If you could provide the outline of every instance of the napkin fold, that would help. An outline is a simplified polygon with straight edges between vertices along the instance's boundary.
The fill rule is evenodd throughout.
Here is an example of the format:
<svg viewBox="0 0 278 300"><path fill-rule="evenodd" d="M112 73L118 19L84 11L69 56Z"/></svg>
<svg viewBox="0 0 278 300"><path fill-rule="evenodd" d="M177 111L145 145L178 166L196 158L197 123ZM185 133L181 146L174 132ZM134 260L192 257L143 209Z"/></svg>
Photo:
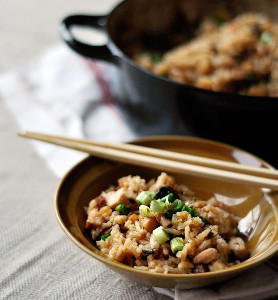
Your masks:
<svg viewBox="0 0 278 300"><path fill-rule="evenodd" d="M42 57L38 58L24 66L19 67L15 70L0 75L0 96L2 100L12 113L22 130L36 131L59 135L64 135L78 138L87 137L93 139L114 142L134 139L137 135L131 131L122 119L115 105L112 95L116 88L114 79L117 71L114 66L101 62L96 62L80 58L63 45L59 45L48 50ZM73 165L86 155L70 150L39 142L32 142L36 149L56 175L60 177Z"/></svg>
<svg viewBox="0 0 278 300"><path fill-rule="evenodd" d="M115 103L113 96L117 89L115 78L117 71L115 67L102 62L87 60L81 58L62 45L58 45L48 51L41 57L15 70L0 75L0 96L2 101L11 112L22 130L29 130L76 137L88 137L96 140L115 141L127 141L138 136L122 118ZM173 290L154 288L158 292L178 300L185 299L264 299L278 296L278 261L277 257L229 280L215 285L199 289L183 290L178 289ZM85 155L74 151L38 142L32 142L35 148L44 159L51 170L57 175L61 177L65 172Z"/></svg>

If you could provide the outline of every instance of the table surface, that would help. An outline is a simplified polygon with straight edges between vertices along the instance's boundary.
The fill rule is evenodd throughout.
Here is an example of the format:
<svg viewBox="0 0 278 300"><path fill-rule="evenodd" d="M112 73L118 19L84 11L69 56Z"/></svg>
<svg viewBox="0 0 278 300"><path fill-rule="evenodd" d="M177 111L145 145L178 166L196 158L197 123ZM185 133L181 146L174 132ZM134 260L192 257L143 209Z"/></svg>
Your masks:
<svg viewBox="0 0 278 300"><path fill-rule="evenodd" d="M0 228L0 254L0 299L7 299L113 299L131 299L128 290L132 290L137 299L147 300L154 299L167 299L154 291L151 287L143 286L115 274L104 266L81 251L67 239L58 225L54 214L52 201L59 179L46 167L45 163L35 152L28 141L17 138L16 133L19 129L13 117L4 105L0 96L0 151L1 155L0 166ZM39 56L47 49L62 42L59 36L59 24L62 18L70 14L82 13L91 14L105 14L119 1L113 0L84 0L80 1L68 0L50 0L46 1L28 0L0 0L0 74L23 65ZM106 288L109 281L110 289Z"/></svg>
<svg viewBox="0 0 278 300"><path fill-rule="evenodd" d="M1 39L0 48L0 73L32 59L51 46L61 42L59 34L59 23L65 16L78 13L95 14L104 14L110 11L120 0L84 0L80 1L72 0L50 0L46 1L28 0L23 1L21 0L0 0L0 35Z"/></svg>

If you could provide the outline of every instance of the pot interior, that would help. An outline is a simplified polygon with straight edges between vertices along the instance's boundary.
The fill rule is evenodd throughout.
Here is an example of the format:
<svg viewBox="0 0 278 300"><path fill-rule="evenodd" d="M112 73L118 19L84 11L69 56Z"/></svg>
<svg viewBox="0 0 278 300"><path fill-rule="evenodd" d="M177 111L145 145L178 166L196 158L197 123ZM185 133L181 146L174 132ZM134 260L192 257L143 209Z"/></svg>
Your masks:
<svg viewBox="0 0 278 300"><path fill-rule="evenodd" d="M209 17L218 19L223 17L231 18L243 12L257 12L265 14L275 20L278 20L278 11L276 8L277 2L274 0L235 0L231 1L227 0L162 0L126 0L119 5L111 14L108 23L108 32L114 43L127 55L131 57L138 51L155 51L164 52L176 46L193 38L197 32L200 22L205 17Z"/></svg>

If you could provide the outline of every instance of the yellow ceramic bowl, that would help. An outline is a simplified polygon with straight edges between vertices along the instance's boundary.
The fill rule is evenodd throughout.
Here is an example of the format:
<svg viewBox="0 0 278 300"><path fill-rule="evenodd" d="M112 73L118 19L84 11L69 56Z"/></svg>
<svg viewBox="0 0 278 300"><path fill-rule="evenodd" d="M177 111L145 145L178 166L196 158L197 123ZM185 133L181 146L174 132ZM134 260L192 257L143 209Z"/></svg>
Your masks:
<svg viewBox="0 0 278 300"><path fill-rule="evenodd" d="M196 196L207 198L213 195L219 200L230 206L233 212L243 218L239 224L240 231L248 236L247 245L251 252L251 258L241 263L221 271L196 274L158 274L139 270L111 260L104 256L92 242L90 235L85 229L85 222L86 216L83 208L88 205L89 201L110 185L116 183L119 177L127 175L139 175L147 179L157 176L161 172L151 169L113 162L93 157L88 157L72 168L63 178L58 189L55 204L57 217L61 226L69 238L86 253L105 264L113 270L135 281L158 287L171 288L195 288L215 283L227 279L256 265L271 257L278 249L278 194L257 188L205 179L187 175L173 174L178 182L186 185L196 192ZM136 144L174 151L237 162L243 164L272 168L267 163L247 152L227 145L201 139L191 138L163 136L165 137L150 137L138 140L134 142Z"/></svg>

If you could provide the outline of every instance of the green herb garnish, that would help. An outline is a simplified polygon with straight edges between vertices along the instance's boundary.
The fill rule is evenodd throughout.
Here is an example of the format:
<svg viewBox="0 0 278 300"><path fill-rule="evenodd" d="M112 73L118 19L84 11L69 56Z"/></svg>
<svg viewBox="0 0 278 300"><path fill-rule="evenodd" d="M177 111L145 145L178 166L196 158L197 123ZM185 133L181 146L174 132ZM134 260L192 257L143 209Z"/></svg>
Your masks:
<svg viewBox="0 0 278 300"><path fill-rule="evenodd" d="M154 213L151 211L150 207L149 207L145 205L140 205L139 208L139 213L145 217L149 217L153 216Z"/></svg>
<svg viewBox="0 0 278 300"><path fill-rule="evenodd" d="M110 235L111 237L111 234L103 234L105 235L101 235L101 239L105 241Z"/></svg>
<svg viewBox="0 0 278 300"><path fill-rule="evenodd" d="M162 54L160 53L155 52L151 52L149 53L152 63L154 63L154 64L159 62L159 60L160 62L162 58Z"/></svg>
<svg viewBox="0 0 278 300"><path fill-rule="evenodd" d="M165 216L166 218L171 219L173 215L175 212L171 210L167 210L169 211L166 211Z"/></svg>
<svg viewBox="0 0 278 300"><path fill-rule="evenodd" d="M250 72L246 74L246 80L250 82L254 82L255 80L255 78L254 73Z"/></svg>
<svg viewBox="0 0 278 300"><path fill-rule="evenodd" d="M164 227L162 226L159 227L152 231L152 233L155 238L156 239L158 243L162 244L169 240L170 239Z"/></svg>
<svg viewBox="0 0 278 300"><path fill-rule="evenodd" d="M174 253L175 253L182 250L184 246L184 243L182 238L181 237L177 237L173 239L170 242L171 251Z"/></svg>
<svg viewBox="0 0 278 300"><path fill-rule="evenodd" d="M165 213L166 209L167 211L166 204L166 203L156 200L152 200L154 201L151 201L150 206L151 211L161 213Z"/></svg>
<svg viewBox="0 0 278 300"><path fill-rule="evenodd" d="M130 213L129 209L125 206L127 205L121 204L120 204L114 209L117 211L122 215L128 215L129 211Z"/></svg>
<svg viewBox="0 0 278 300"><path fill-rule="evenodd" d="M197 211L193 208L189 207L186 205L184 205L182 211L186 211L189 212L192 217L198 217L199 215Z"/></svg>
<svg viewBox="0 0 278 300"><path fill-rule="evenodd" d="M208 220L205 218L201 216L198 217L203 221L204 224L208 224Z"/></svg>
<svg viewBox="0 0 278 300"><path fill-rule="evenodd" d="M156 199L155 197L155 193L151 191L143 191L137 196L136 200L139 204L148 205L149 205L151 201Z"/></svg>
<svg viewBox="0 0 278 300"><path fill-rule="evenodd" d="M162 202L166 202L168 199L169 202L173 202L174 200L174 195L175 194L171 193L166 196L162 198L161 199Z"/></svg>
<svg viewBox="0 0 278 300"><path fill-rule="evenodd" d="M175 212L179 212L182 211L184 204L180 199L176 199L173 203L173 207Z"/></svg>
<svg viewBox="0 0 278 300"><path fill-rule="evenodd" d="M215 16L213 18L212 16L212 21L218 26L220 26L227 22L227 19L223 18L224 17Z"/></svg>
<svg viewBox="0 0 278 300"><path fill-rule="evenodd" d="M265 45L271 45L273 42L274 38L273 34L267 31L265 31L261 34L260 39Z"/></svg>

